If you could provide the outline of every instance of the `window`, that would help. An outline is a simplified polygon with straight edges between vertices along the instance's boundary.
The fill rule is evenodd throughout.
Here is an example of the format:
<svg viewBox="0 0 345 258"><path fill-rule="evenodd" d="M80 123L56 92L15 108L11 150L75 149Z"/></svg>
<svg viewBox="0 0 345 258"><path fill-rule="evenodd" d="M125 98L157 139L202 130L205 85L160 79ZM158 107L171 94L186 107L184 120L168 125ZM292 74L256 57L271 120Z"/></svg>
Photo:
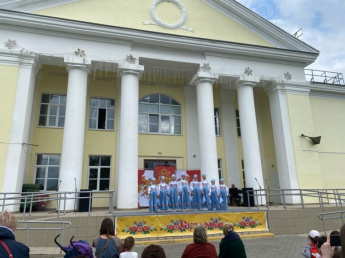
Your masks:
<svg viewBox="0 0 345 258"><path fill-rule="evenodd" d="M216 136L221 136L221 130L220 115L220 109L218 108L214 108L214 114L215 124L215 128Z"/></svg>
<svg viewBox="0 0 345 258"><path fill-rule="evenodd" d="M39 120L38 124L39 126L50 127L58 127L63 128L64 126L65 119L66 101L66 96L62 95L50 94L42 94L41 101Z"/></svg>
<svg viewBox="0 0 345 258"><path fill-rule="evenodd" d="M237 131L238 137L241 137L240 121L239 112L239 110L236 110L236 117Z"/></svg>
<svg viewBox="0 0 345 258"><path fill-rule="evenodd" d="M218 172L219 180L223 177L222 168L222 160L220 159L218 159Z"/></svg>
<svg viewBox="0 0 345 258"><path fill-rule="evenodd" d="M153 94L145 97L139 100L139 122L138 127L139 133L166 134L170 134L181 135L181 107L179 103L172 98L165 95L159 94Z"/></svg>
<svg viewBox="0 0 345 258"><path fill-rule="evenodd" d="M43 190L49 191L53 191L58 190L59 173L60 163L60 155L43 154L39 154L36 156L35 175L35 184L40 184L43 186Z"/></svg>
<svg viewBox="0 0 345 258"><path fill-rule="evenodd" d="M111 156L89 156L89 187L87 187L91 190L109 190L110 178L110 166Z"/></svg>
<svg viewBox="0 0 345 258"><path fill-rule="evenodd" d="M244 162L242 158L241 162L242 166L242 170L243 182L243 188L246 188L246 184L245 175Z"/></svg>
<svg viewBox="0 0 345 258"><path fill-rule="evenodd" d="M153 170L154 170L155 165L164 166L175 166L176 168L176 160L144 160L144 169Z"/></svg>
<svg viewBox="0 0 345 258"><path fill-rule="evenodd" d="M92 98L91 99L90 105L89 124L89 129L93 129L112 130L114 129L114 119L115 101L114 99Z"/></svg>

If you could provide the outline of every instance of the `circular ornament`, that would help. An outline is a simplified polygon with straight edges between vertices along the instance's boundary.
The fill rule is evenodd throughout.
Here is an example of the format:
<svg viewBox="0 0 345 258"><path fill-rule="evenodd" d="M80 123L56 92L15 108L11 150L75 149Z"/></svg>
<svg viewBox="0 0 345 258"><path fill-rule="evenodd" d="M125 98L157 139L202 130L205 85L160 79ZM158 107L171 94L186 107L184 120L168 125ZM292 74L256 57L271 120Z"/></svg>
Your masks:
<svg viewBox="0 0 345 258"><path fill-rule="evenodd" d="M175 29L179 28L184 25L185 22L187 18L187 14L186 10L182 4L179 0L154 0L154 1L151 6L151 15L154 22L158 25L164 28L171 29ZM158 18L155 10L157 5L162 2L167 2L171 2L177 5L181 11L182 13L182 15L180 19L177 23L171 24L166 23L162 21L162 20Z"/></svg>

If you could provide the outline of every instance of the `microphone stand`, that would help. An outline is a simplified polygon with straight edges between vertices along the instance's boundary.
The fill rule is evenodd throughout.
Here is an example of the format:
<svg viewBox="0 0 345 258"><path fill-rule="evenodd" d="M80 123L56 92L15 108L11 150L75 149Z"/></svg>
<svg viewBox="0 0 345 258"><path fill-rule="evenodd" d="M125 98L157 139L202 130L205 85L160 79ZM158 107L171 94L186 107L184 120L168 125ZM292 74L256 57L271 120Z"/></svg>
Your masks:
<svg viewBox="0 0 345 258"><path fill-rule="evenodd" d="M268 193L269 202L269 206L272 206L271 197L269 189L270 190L266 177L265 179L266 185L267 185Z"/></svg>
<svg viewBox="0 0 345 258"><path fill-rule="evenodd" d="M258 181L256 177L255 179L259 187L260 191L261 207L262 205L263 207L262 198L262 190L261 186Z"/></svg>
<svg viewBox="0 0 345 258"><path fill-rule="evenodd" d="M76 178L74 178L75 184L75 193L74 206L74 211L76 214L76 199L77 189L76 182Z"/></svg>

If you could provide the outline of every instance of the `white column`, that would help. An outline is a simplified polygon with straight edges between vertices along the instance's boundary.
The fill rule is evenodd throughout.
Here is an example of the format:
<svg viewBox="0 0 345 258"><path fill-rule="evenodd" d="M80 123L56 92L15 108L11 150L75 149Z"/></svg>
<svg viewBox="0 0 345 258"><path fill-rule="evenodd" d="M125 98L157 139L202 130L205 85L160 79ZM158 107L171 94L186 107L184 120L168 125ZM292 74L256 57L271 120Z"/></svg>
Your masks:
<svg viewBox="0 0 345 258"><path fill-rule="evenodd" d="M294 153L288 109L286 95L283 90L281 85L272 84L265 89L268 95L269 99L273 130L278 172L279 183L281 189L299 189L296 166ZM300 198L297 196L286 196L286 202L291 204L300 203Z"/></svg>
<svg viewBox="0 0 345 258"><path fill-rule="evenodd" d="M192 78L192 83L196 85L197 97L198 121L199 133L200 155L200 165L201 173L206 173L208 180L215 179L218 184L219 180L218 175L217 152L214 118L213 88L213 82L219 77L214 74L210 72L200 71Z"/></svg>
<svg viewBox="0 0 345 258"><path fill-rule="evenodd" d="M241 179L240 175L239 162L237 140L238 142L237 129L236 118L235 114L234 101L236 92L229 90L220 90L220 96L222 105L223 129L223 133L225 149L225 156L227 172L227 185L230 187L232 183L239 187L241 186Z"/></svg>
<svg viewBox="0 0 345 258"><path fill-rule="evenodd" d="M60 178L61 182L59 192L71 191L80 190L82 181L83 163L84 147L84 143L86 120L87 92L89 68L84 59L75 57L73 60L69 60L65 59L65 64L69 74L68 79L66 110L61 160L60 171ZM66 201L66 210L72 210L78 207L74 206L74 200ZM73 195L68 195L68 197L74 197L74 193Z"/></svg>
<svg viewBox="0 0 345 258"><path fill-rule="evenodd" d="M118 76L121 77L121 107L120 124L118 158L118 179L117 208L122 209L133 209L138 207L138 192L137 188L138 176L138 112L139 90L139 79L144 69L143 66L127 63L127 62L119 66L118 72Z"/></svg>
<svg viewBox="0 0 345 258"><path fill-rule="evenodd" d="M245 81L240 81L237 86L237 90L239 111L241 122L241 133L243 153L245 173L246 182L246 186L255 189L259 189L260 185L263 189L264 186L261 163L260 151L256 119L254 99L253 88L257 83ZM258 198L258 204L265 203L265 198Z"/></svg>
<svg viewBox="0 0 345 258"><path fill-rule="evenodd" d="M35 56L23 56L19 58L19 68L16 93L13 111L10 136L7 155L3 185L3 192L21 192L25 171L29 169L25 165L27 157L30 158L30 154L26 152L27 148L27 144L33 144L27 140L29 140L29 132L31 120L32 107L34 95L35 80L37 72L40 68L37 57ZM8 209L16 209L20 207L8 207Z"/></svg>

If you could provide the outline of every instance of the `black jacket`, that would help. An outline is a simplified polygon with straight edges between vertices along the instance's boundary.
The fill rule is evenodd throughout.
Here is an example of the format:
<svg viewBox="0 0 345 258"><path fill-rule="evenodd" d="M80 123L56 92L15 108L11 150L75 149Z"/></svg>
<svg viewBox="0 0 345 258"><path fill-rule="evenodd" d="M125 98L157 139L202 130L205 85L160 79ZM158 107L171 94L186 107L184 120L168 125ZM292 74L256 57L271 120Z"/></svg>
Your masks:
<svg viewBox="0 0 345 258"><path fill-rule="evenodd" d="M6 227L0 226L0 239L4 242L5 242L8 247L13 255L13 258L29 258L29 248L23 244L15 240L15 237L12 231ZM0 258L8 258L8 255L6 251L0 243Z"/></svg>

